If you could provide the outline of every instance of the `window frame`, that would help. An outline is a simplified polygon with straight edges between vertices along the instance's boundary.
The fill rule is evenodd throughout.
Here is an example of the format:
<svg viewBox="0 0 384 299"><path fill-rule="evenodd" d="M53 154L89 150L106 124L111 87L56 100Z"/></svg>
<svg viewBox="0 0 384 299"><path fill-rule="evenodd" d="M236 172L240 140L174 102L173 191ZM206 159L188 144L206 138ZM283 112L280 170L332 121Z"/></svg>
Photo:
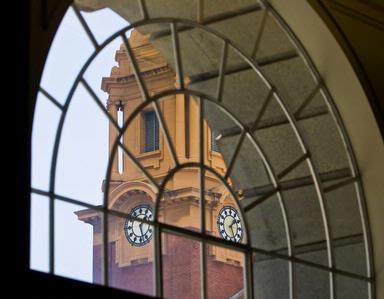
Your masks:
<svg viewBox="0 0 384 299"><path fill-rule="evenodd" d="M148 299L153 297L88 283L30 269L30 224L31 208L30 204L31 188L31 136L34 112L40 80L45 61L55 34L63 17L73 1L69 0L59 0L55 1L36 1L36 3L15 1L9 4L4 12L8 14L10 12L13 18L18 20L16 26L12 26L11 32L17 46L11 52L17 56L17 67L11 68L11 72L15 79L14 97L20 100L15 102L16 107L10 111L10 116L6 118L12 128L11 141L18 146L9 146L9 157L13 157L16 162L12 164L12 172L17 179L11 179L11 185L14 193L13 200L7 200L5 206L11 211L18 211L16 230L12 231L12 235L6 251L11 270L7 280L7 288L12 289L13 294L25 296L26 290L30 296L48 296L53 299L59 294L66 297L73 297L75 292L76 296L87 296L94 297L98 296L121 299L129 297Z"/></svg>
<svg viewBox="0 0 384 299"><path fill-rule="evenodd" d="M126 293L125 291L124 293Z"/></svg>

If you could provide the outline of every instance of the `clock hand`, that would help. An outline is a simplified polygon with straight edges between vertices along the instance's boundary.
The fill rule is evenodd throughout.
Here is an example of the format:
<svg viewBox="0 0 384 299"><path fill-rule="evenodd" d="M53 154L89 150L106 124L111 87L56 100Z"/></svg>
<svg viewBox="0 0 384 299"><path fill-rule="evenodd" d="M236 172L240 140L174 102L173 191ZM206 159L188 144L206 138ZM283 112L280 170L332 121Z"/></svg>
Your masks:
<svg viewBox="0 0 384 299"><path fill-rule="evenodd" d="M236 222L234 218L232 222L229 226L230 230L231 228L232 233L232 237L236 236L235 235L233 230L233 226Z"/></svg>
<svg viewBox="0 0 384 299"><path fill-rule="evenodd" d="M139 227L141 234L141 236L145 235L143 233L142 227L143 223L141 223L140 222Z"/></svg>

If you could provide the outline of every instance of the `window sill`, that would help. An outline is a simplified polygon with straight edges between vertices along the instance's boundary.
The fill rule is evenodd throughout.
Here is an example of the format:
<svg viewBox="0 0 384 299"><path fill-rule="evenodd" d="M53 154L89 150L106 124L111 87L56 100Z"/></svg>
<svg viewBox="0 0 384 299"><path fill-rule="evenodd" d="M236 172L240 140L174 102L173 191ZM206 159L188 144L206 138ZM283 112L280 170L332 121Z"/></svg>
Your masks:
<svg viewBox="0 0 384 299"><path fill-rule="evenodd" d="M144 152L140 153L137 157L137 159L141 160L142 159L150 158L155 157L160 157L161 153L161 151L160 150L156 150L154 151Z"/></svg>

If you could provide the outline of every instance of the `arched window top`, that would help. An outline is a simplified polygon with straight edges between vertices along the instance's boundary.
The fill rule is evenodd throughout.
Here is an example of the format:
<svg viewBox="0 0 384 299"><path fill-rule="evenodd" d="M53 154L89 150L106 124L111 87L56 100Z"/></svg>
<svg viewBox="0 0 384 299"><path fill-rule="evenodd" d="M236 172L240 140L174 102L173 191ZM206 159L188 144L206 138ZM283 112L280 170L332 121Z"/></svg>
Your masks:
<svg viewBox="0 0 384 299"><path fill-rule="evenodd" d="M267 0L241 6L230 4L222 12L209 1L174 2L170 8L159 1L133 1L121 7L109 3L111 9L125 18L128 23L107 9L99 10L95 3L80 1L67 12L57 36L67 51L54 54L60 46L53 45L50 55L62 55L57 61L68 61L68 65L48 59L36 109L33 135L34 145L32 194L33 206L44 202L49 208L49 220L46 224L49 232L48 273L64 275L157 296L177 297L180 291L171 272L184 262L193 267L202 265L194 278L201 292L187 294L206 296L215 291L208 287L221 280L221 295L226 297L273 298L292 297L296 293L310 294L312 289L300 289L300 282L310 285L325 297L337 297L336 281L341 279L362 285L361 298L371 298L372 277L370 272L367 224L362 206L363 201L356 169L341 124L325 86L299 42ZM70 258L64 226L76 230L72 237L75 242L85 236L89 252L83 253L93 271L66 267L65 259ZM135 189L118 198L119 205L109 206L111 194L128 182L141 182L150 185L156 194L153 207L147 208L141 203L147 195ZM93 14L115 17L108 33L94 34ZM50 153L52 160L41 164L44 149L43 134L51 134ZM148 285L130 278L132 269L139 266L147 269L144 275ZM59 72L73 70L72 78L59 83L50 75ZM280 289L263 282L270 278L278 268ZM116 104L120 102L124 114L123 124L118 121ZM92 224L87 230L77 219L68 221L73 212L84 222ZM43 165L47 166L46 183L39 183ZM123 172L118 170L119 149L122 153ZM212 278L220 267L224 267L218 281ZM182 248L191 259L183 258ZM71 45L65 39L79 40ZM85 13L78 8L97 11ZM235 282L228 273L236 273ZM221 154L212 156L210 149ZM138 205L124 205L130 201Z"/></svg>

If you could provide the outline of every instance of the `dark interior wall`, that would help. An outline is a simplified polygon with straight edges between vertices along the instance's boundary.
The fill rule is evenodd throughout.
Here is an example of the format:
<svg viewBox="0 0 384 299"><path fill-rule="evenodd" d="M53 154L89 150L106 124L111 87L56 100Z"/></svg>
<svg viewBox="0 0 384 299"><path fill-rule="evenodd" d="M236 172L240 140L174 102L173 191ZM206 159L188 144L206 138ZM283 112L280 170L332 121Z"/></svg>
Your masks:
<svg viewBox="0 0 384 299"><path fill-rule="evenodd" d="M380 1L342 0L310 0L308 1L319 15L337 40L354 69L366 93L380 129L382 136L384 136L384 86L383 82L384 56L384 2Z"/></svg>

